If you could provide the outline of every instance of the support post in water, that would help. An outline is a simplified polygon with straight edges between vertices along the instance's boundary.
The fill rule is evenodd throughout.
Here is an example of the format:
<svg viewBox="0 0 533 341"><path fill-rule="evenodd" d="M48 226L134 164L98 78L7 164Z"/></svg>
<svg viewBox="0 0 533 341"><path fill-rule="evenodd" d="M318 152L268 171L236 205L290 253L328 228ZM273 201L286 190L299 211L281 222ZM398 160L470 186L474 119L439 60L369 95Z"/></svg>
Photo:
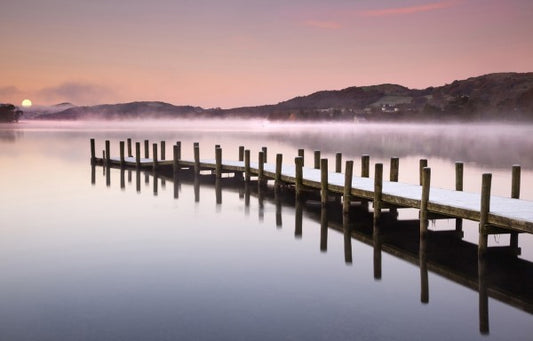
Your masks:
<svg viewBox="0 0 533 341"><path fill-rule="evenodd" d="M221 178L222 170L222 149L219 147L215 149L215 162L216 160L215 175L217 180Z"/></svg>
<svg viewBox="0 0 533 341"><path fill-rule="evenodd" d="M107 140L105 142L105 154L106 154L105 158L105 162L108 167L110 164L110 142L111 141Z"/></svg>
<svg viewBox="0 0 533 341"><path fill-rule="evenodd" d="M194 170L195 176L198 176L200 173L200 155L199 144L198 142L194 142L193 146L194 150Z"/></svg>
<svg viewBox="0 0 533 341"><path fill-rule="evenodd" d="M335 172L337 173L341 173L342 169L342 153L336 153L336 157Z"/></svg>
<svg viewBox="0 0 533 341"><path fill-rule="evenodd" d="M177 144L173 146L173 174L175 175L179 173L180 148L181 147Z"/></svg>
<svg viewBox="0 0 533 341"><path fill-rule="evenodd" d="M327 205L328 197L328 159L324 157L321 161L320 167L321 173L321 203L323 207Z"/></svg>
<svg viewBox="0 0 533 341"><path fill-rule="evenodd" d="M127 153L128 157L133 157L132 150L132 140L131 138L127 138Z"/></svg>
<svg viewBox="0 0 533 341"><path fill-rule="evenodd" d="M352 184L353 174L353 161L349 160L351 161L346 161L345 168L345 179L343 197L343 212L344 214L348 214L350 209L351 197Z"/></svg>
<svg viewBox="0 0 533 341"><path fill-rule="evenodd" d="M298 156L302 158L302 164L304 164L304 149L298 149Z"/></svg>
<svg viewBox="0 0 533 341"><path fill-rule="evenodd" d="M95 149L95 139L93 138L90 139L90 144L91 160L91 164L94 165L96 160Z"/></svg>
<svg viewBox="0 0 533 341"><path fill-rule="evenodd" d="M479 256L483 256L487 250L488 242L487 225L488 227L488 217L490 209L490 202L491 182L492 174L488 173L484 173L482 176L481 204L480 211L479 234L478 252Z"/></svg>
<svg viewBox="0 0 533 341"><path fill-rule="evenodd" d="M264 184L265 181L264 176L264 152L262 151L261 150L258 154L258 180L259 186L265 185Z"/></svg>
<svg viewBox="0 0 533 341"><path fill-rule="evenodd" d="M520 165L513 165L512 168L512 179L511 198L515 199L519 199L520 195L521 170L521 169ZM511 232L510 237L510 247L517 251L518 254L518 232Z"/></svg>
<svg viewBox="0 0 533 341"><path fill-rule="evenodd" d="M458 191L463 191L464 180L464 164L461 162L456 162L455 165L455 190ZM457 233L460 233L461 238L462 236L463 222L463 218L456 218L456 224L455 229Z"/></svg>
<svg viewBox="0 0 533 341"><path fill-rule="evenodd" d="M295 190L297 198L297 200L301 196L303 188L303 158L301 157L296 157L295 160Z"/></svg>
<svg viewBox="0 0 533 341"><path fill-rule="evenodd" d="M144 156L147 160L149 157L149 140L144 140L144 148L145 154Z"/></svg>
<svg viewBox="0 0 533 341"><path fill-rule="evenodd" d="M177 141L175 145L177 148L177 150L176 157L179 162L181 159L181 141Z"/></svg>
<svg viewBox="0 0 533 341"><path fill-rule="evenodd" d="M381 201L382 197L383 179L383 164L379 163L375 164L374 188L374 198L373 202L374 212L373 216L375 221L379 220L381 213L381 205L382 207Z"/></svg>
<svg viewBox="0 0 533 341"><path fill-rule="evenodd" d="M158 147L157 143L153 143L153 171L155 172L158 166ZM156 181L155 177L154 180L155 181Z"/></svg>
<svg viewBox="0 0 533 341"><path fill-rule="evenodd" d="M398 182L399 176L399 158L397 157L392 157L390 161L390 181L393 182Z"/></svg>
<svg viewBox="0 0 533 341"><path fill-rule="evenodd" d="M489 334L488 299L486 281L486 256L488 244L488 236L487 232L488 218L490 210L490 202L491 182L492 174L488 173L483 173L482 178L481 205L480 210L479 235L478 248L478 280L479 302L479 326L481 334Z"/></svg>
<svg viewBox="0 0 533 341"><path fill-rule="evenodd" d="M248 149L246 149L244 153L245 172L245 181L248 182L249 182L251 178L250 161L250 150Z"/></svg>
<svg viewBox="0 0 533 341"><path fill-rule="evenodd" d="M431 174L431 168L425 167L422 171L422 194L420 208L419 216L420 220L420 239L421 241L426 238L428 226L428 205L430 192Z"/></svg>
<svg viewBox="0 0 533 341"><path fill-rule="evenodd" d="M239 157L238 155L239 159L238 160L242 162L243 160L244 162L244 157L245 147L243 146L239 146Z"/></svg>
<svg viewBox="0 0 533 341"><path fill-rule="evenodd" d="M140 167L140 159L141 151L140 142L136 142L135 147L136 145L136 168L139 169Z"/></svg>
<svg viewBox="0 0 533 341"><path fill-rule="evenodd" d="M320 166L321 152L317 150L318 151L314 151L314 169L320 169Z"/></svg>
<svg viewBox="0 0 533 341"><path fill-rule="evenodd" d="M263 148L262 146L263 158L263 163L267 163L267 148L265 145Z"/></svg>
<svg viewBox="0 0 533 341"><path fill-rule="evenodd" d="M370 156L366 154L363 154L361 158L361 177L369 178L370 168Z"/></svg>
<svg viewBox="0 0 533 341"><path fill-rule="evenodd" d="M427 167L428 167L428 163L427 159L420 159L419 164L419 183L422 187L422 185L423 169Z"/></svg>
<svg viewBox="0 0 533 341"><path fill-rule="evenodd" d="M165 141L161 141L160 143L161 147L161 157L160 157L162 161L166 160L166 143Z"/></svg>
<svg viewBox="0 0 533 341"><path fill-rule="evenodd" d="M283 155L278 153L277 155L276 153L276 165L275 182L275 186L279 188L281 184L281 177L282 165L282 161Z"/></svg>
<svg viewBox="0 0 533 341"><path fill-rule="evenodd" d="M120 141L119 143L120 159L120 167L123 168L125 164L125 143L124 141Z"/></svg>

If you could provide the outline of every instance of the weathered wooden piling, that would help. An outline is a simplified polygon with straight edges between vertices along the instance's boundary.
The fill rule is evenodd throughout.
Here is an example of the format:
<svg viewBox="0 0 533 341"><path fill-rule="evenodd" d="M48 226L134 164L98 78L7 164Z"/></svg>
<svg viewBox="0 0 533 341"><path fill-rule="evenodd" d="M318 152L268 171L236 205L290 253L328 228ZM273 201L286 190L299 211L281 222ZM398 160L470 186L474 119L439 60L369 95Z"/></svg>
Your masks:
<svg viewBox="0 0 533 341"><path fill-rule="evenodd" d="M422 183L423 179L422 180L423 174L423 169L427 167L428 167L428 163L427 159L420 159L419 162L419 183L422 187Z"/></svg>
<svg viewBox="0 0 533 341"><path fill-rule="evenodd" d="M261 187L266 181L264 174L264 151L260 151L258 154L258 182Z"/></svg>
<svg viewBox="0 0 533 341"><path fill-rule="evenodd" d="M277 189L281 184L281 179L282 163L283 155L278 153L277 155L276 153L276 162L275 181L275 185Z"/></svg>
<svg viewBox="0 0 533 341"><path fill-rule="evenodd" d="M297 198L301 196L303 188L303 158L301 157L296 157L295 160L295 190Z"/></svg>
<svg viewBox="0 0 533 341"><path fill-rule="evenodd" d="M455 165L455 190L458 191L463 191L464 181L464 164L461 162L456 162ZM461 233L460 236L462 236L463 223L463 219L461 218L456 218L455 224L455 228L456 232Z"/></svg>
<svg viewBox="0 0 533 341"><path fill-rule="evenodd" d="M335 162L335 172L337 173L341 173L342 171L342 153L336 153Z"/></svg>
<svg viewBox="0 0 533 341"><path fill-rule="evenodd" d="M302 162L304 162L304 153L305 153L304 149L298 149L298 156L302 158Z"/></svg>
<svg viewBox="0 0 533 341"><path fill-rule="evenodd" d="M177 148L177 159L180 160L182 159L182 153L181 148L182 146L181 141L176 141L175 145Z"/></svg>
<svg viewBox="0 0 533 341"><path fill-rule="evenodd" d="M519 199L520 195L521 170L521 169L520 165L513 165L512 168L512 177L511 194L511 198L518 199ZM511 232L510 237L510 247L515 249L516 251L518 248L518 233L516 232Z"/></svg>
<svg viewBox="0 0 533 341"><path fill-rule="evenodd" d="M127 153L128 157L133 157L132 150L132 140L131 138L127 138Z"/></svg>
<svg viewBox="0 0 533 341"><path fill-rule="evenodd" d="M91 157L90 161L92 165L94 165L96 160L95 144L95 140L96 139L92 138L90 140L90 147Z"/></svg>
<svg viewBox="0 0 533 341"><path fill-rule="evenodd" d="M249 182L251 178L250 155L250 150L248 149L246 149L244 155L245 173L245 181L248 182Z"/></svg>
<svg viewBox="0 0 533 341"><path fill-rule="evenodd" d="M327 204L329 192L328 194L328 159L324 157L321 161L320 167L321 173L321 202L322 206L326 206Z"/></svg>
<svg viewBox="0 0 533 341"><path fill-rule="evenodd" d="M488 217L490 209L490 200L491 184L492 174L488 173L484 173L482 176L481 203L480 208L479 235L478 249L478 253L482 258L487 250L488 242L487 226L488 224Z"/></svg>
<svg viewBox="0 0 533 341"><path fill-rule="evenodd" d="M136 168L139 169L140 167L140 160L141 150L140 143L138 142L135 143L136 149Z"/></svg>
<svg viewBox="0 0 533 341"><path fill-rule="evenodd" d="M383 181L383 164L379 163L375 164L374 187L374 197L373 202L374 212L373 217L374 215L374 220L379 220L381 213L382 202L381 204L382 197Z"/></svg>
<svg viewBox="0 0 533 341"><path fill-rule="evenodd" d="M144 140L144 149L145 153L144 157L147 158L149 158L149 140Z"/></svg>
<svg viewBox="0 0 533 341"><path fill-rule="evenodd" d="M361 158L361 177L365 177L368 178L370 173L370 156L366 154L363 154Z"/></svg>
<svg viewBox="0 0 533 341"><path fill-rule="evenodd" d="M105 142L105 161L106 165L110 165L110 142L111 141L107 140Z"/></svg>
<svg viewBox="0 0 533 341"><path fill-rule="evenodd" d="M420 221L420 238L421 240L426 238L428 226L428 205L430 192L431 174L431 168L425 167L422 171L422 195L421 199L419 215Z"/></svg>
<svg viewBox="0 0 533 341"><path fill-rule="evenodd" d="M120 163L120 167L123 168L125 164L125 145L124 141L120 141L119 143L119 147Z"/></svg>
<svg viewBox="0 0 533 341"><path fill-rule="evenodd" d="M243 160L244 162L244 157L245 147L243 146L239 146L238 159L238 160L242 162Z"/></svg>
<svg viewBox="0 0 533 341"><path fill-rule="evenodd" d="M215 149L215 173L216 179L220 179L222 174L222 150L220 147Z"/></svg>
<svg viewBox="0 0 533 341"><path fill-rule="evenodd" d="M390 175L389 177L391 182L398 182L399 176L399 158L397 157L392 157L390 161Z"/></svg>
<svg viewBox="0 0 533 341"><path fill-rule="evenodd" d="M181 158L181 142L177 143L173 146L173 171L174 175L178 174L180 169L179 162Z"/></svg>
<svg viewBox="0 0 533 341"><path fill-rule="evenodd" d="M161 153L160 158L163 162L164 161L166 160L166 141L161 141L160 144L161 148L161 152L159 153Z"/></svg>
<svg viewBox="0 0 533 341"><path fill-rule="evenodd" d="M321 152L317 150L318 151L314 151L314 169L320 169L320 166Z"/></svg>
<svg viewBox="0 0 533 341"><path fill-rule="evenodd" d="M345 180L344 184L343 201L343 213L347 214L348 213L349 213L351 201L352 180L353 178L353 161L350 160L345 162Z"/></svg>
<svg viewBox="0 0 533 341"><path fill-rule="evenodd" d="M263 157L263 162L266 163L267 163L267 147L265 146L262 147Z"/></svg>
<svg viewBox="0 0 533 341"><path fill-rule="evenodd" d="M157 170L158 166L158 145L157 143L153 143L153 171L155 172Z"/></svg>
<svg viewBox="0 0 533 341"><path fill-rule="evenodd" d="M195 176L198 176L200 173L200 155L199 144L198 142L194 142L193 146L194 150L194 170Z"/></svg>

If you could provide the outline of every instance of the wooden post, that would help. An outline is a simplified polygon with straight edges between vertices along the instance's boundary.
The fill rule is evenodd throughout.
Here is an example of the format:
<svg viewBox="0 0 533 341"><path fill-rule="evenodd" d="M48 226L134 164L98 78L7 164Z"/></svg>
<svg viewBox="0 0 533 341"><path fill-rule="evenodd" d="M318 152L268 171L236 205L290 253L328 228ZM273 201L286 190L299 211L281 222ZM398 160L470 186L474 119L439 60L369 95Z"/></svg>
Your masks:
<svg viewBox="0 0 533 341"><path fill-rule="evenodd" d="M153 143L153 169L155 172L158 166L158 147L157 143ZM154 180L155 181L156 181L155 177Z"/></svg>
<svg viewBox="0 0 533 341"><path fill-rule="evenodd" d="M321 155L320 151L314 151L314 168L316 169L320 169L320 159Z"/></svg>
<svg viewBox="0 0 533 341"><path fill-rule="evenodd" d="M105 149L106 159L105 161L108 166L110 165L110 142L111 141L107 140L105 142Z"/></svg>
<svg viewBox="0 0 533 341"><path fill-rule="evenodd" d="M490 209L490 202L491 182L492 174L488 173L483 173L482 178L481 203L480 210L479 235L478 252L479 256L484 256L487 249L488 243L487 224L488 226L488 217Z"/></svg>
<svg viewBox="0 0 533 341"><path fill-rule="evenodd" d="M362 165L361 166L361 177L369 178L370 168L370 156L366 154L363 154L361 158Z"/></svg>
<svg viewBox="0 0 533 341"><path fill-rule="evenodd" d="M245 172L245 181L248 182L249 182L251 178L250 161L250 150L248 149L246 149L244 153Z"/></svg>
<svg viewBox="0 0 533 341"><path fill-rule="evenodd" d="M456 162L455 165L455 190L458 191L463 191L464 180L464 164L461 162ZM455 229L458 234L459 232L459 237L462 238L463 220L462 218L456 218L455 225Z"/></svg>
<svg viewBox="0 0 533 341"><path fill-rule="evenodd" d="M521 169L520 165L513 165L512 168L512 179L511 198L518 199L520 196ZM518 251L518 232L511 232L510 235L510 247L513 248Z"/></svg>
<svg viewBox="0 0 533 341"><path fill-rule="evenodd" d="M161 148L161 155L160 157L162 161L166 160L166 141L162 141L160 142Z"/></svg>
<svg viewBox="0 0 533 341"><path fill-rule="evenodd" d="M215 149L215 156L216 164L215 173L216 179L220 179L222 174L222 150L220 147Z"/></svg>
<svg viewBox="0 0 533 341"><path fill-rule="evenodd" d="M244 161L244 157L245 147L243 146L239 146L239 157L238 155L239 159L237 160L241 161Z"/></svg>
<svg viewBox="0 0 533 341"><path fill-rule="evenodd" d="M352 182L353 176L353 161L349 160L351 161L346 161L345 166L345 180L343 196L343 213L347 214L348 212L349 214L351 199Z"/></svg>
<svg viewBox="0 0 533 341"><path fill-rule="evenodd" d="M275 182L275 186L278 187L281 185L281 177L282 165L282 161L283 155L278 153L277 155L276 153L276 165Z"/></svg>
<svg viewBox="0 0 533 341"><path fill-rule="evenodd" d="M174 175L178 174L179 172L180 151L180 145L177 144L173 146L173 171ZM173 180L176 181L176 179Z"/></svg>
<svg viewBox="0 0 533 341"><path fill-rule="evenodd" d="M374 220L379 220L381 213L381 204L383 180L383 164L379 163L375 164L374 188L374 199L373 203L374 209Z"/></svg>
<svg viewBox="0 0 533 341"><path fill-rule="evenodd" d="M328 159L324 157L321 161L320 167L321 173L321 202L322 206L326 206L327 205L328 197Z"/></svg>
<svg viewBox="0 0 533 341"><path fill-rule="evenodd" d="M194 168L195 176L198 176L200 173L200 155L199 144L200 143L196 142L193 144L194 152Z"/></svg>
<svg viewBox="0 0 533 341"><path fill-rule="evenodd" d="M297 198L299 198L302 192L303 188L303 158L301 157L296 157L295 160L295 190Z"/></svg>
<svg viewBox="0 0 533 341"><path fill-rule="evenodd" d="M304 163L304 149L298 149L298 156L302 158L302 163Z"/></svg>
<svg viewBox="0 0 533 341"><path fill-rule="evenodd" d="M262 151L260 151L258 155L258 182L261 187L263 185L265 180L264 177L264 152Z"/></svg>
<svg viewBox="0 0 533 341"><path fill-rule="evenodd" d="M222 147L221 146L220 144L216 144L215 146L215 150Z"/></svg>
<svg viewBox="0 0 533 341"><path fill-rule="evenodd" d="M144 144L145 158L149 158L149 142L148 140L144 140Z"/></svg>
<svg viewBox="0 0 533 341"><path fill-rule="evenodd" d="M342 153L336 153L336 159L335 172L337 173L341 173L342 171Z"/></svg>
<svg viewBox="0 0 533 341"><path fill-rule="evenodd" d="M95 153L96 155L95 148L95 140L96 139L92 138L90 140L90 144L91 160L90 158L91 164L95 164L96 158Z"/></svg>
<svg viewBox="0 0 533 341"><path fill-rule="evenodd" d="M423 169L427 167L428 167L428 163L427 159L420 159L419 164L419 183L422 187L422 183L423 179L422 180L423 174Z"/></svg>
<svg viewBox="0 0 533 341"><path fill-rule="evenodd" d="M140 161L140 157L141 151L140 142L136 142L135 144L136 148L136 168L139 169L141 164Z"/></svg>
<svg viewBox="0 0 533 341"><path fill-rule="evenodd" d="M422 194L420 208L419 216L420 220L420 238L421 240L426 238L428 226L428 204L430 192L431 174L431 168L425 167L422 171Z"/></svg>
<svg viewBox="0 0 533 341"><path fill-rule="evenodd" d="M125 145L124 141L120 141L119 143L120 159L120 167L124 167L125 163Z"/></svg>
<svg viewBox="0 0 533 341"><path fill-rule="evenodd" d="M132 150L132 140L131 138L127 138L127 153L128 157L133 157Z"/></svg>
<svg viewBox="0 0 533 341"><path fill-rule="evenodd" d="M392 157L390 161L390 181L393 182L398 182L399 176L399 158L397 157Z"/></svg>
<svg viewBox="0 0 533 341"><path fill-rule="evenodd" d="M263 163L267 163L267 148L265 145L263 148L262 146L263 158Z"/></svg>

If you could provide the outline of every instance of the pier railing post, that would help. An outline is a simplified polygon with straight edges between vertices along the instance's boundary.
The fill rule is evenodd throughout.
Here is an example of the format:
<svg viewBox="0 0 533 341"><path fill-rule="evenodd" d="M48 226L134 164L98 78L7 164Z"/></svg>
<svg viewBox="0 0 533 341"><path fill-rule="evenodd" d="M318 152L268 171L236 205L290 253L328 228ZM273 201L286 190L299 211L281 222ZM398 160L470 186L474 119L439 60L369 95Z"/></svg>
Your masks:
<svg viewBox="0 0 533 341"><path fill-rule="evenodd" d="M282 161L283 155L278 153L277 155L276 153L276 165L275 182L275 186L278 188L281 184L281 177L282 165Z"/></svg>
<svg viewBox="0 0 533 341"><path fill-rule="evenodd" d="M302 162L304 165L304 153L305 153L304 149L298 149L298 156L302 158Z"/></svg>
<svg viewBox="0 0 533 341"><path fill-rule="evenodd" d="M245 181L248 182L249 182L251 178L250 161L250 150L248 149L246 149L244 153L245 172Z"/></svg>
<svg viewBox="0 0 533 341"><path fill-rule="evenodd" d="M200 173L200 155L199 144L198 142L194 142L193 146L194 150L194 170L195 176L198 176Z"/></svg>
<svg viewBox="0 0 533 341"><path fill-rule="evenodd" d="M343 213L347 214L348 212L349 214L351 199L352 182L353 176L353 161L349 160L351 161L346 161L345 166L345 179L343 197Z"/></svg>
<svg viewBox="0 0 533 341"><path fill-rule="evenodd" d="M478 253L483 256L486 251L488 244L487 229L488 221L488 217L490 209L490 202L491 182L492 174L488 173L484 173L482 176L482 183L481 200L480 211L479 234L479 242Z"/></svg>
<svg viewBox="0 0 533 341"><path fill-rule="evenodd" d="M157 170L158 164L158 147L157 143L153 143L153 171L155 172ZM156 181L155 177L154 180L155 181Z"/></svg>
<svg viewBox="0 0 533 341"><path fill-rule="evenodd" d="M136 142L135 144L136 148L136 168L139 169L140 167L140 159L141 151L140 142Z"/></svg>
<svg viewBox="0 0 533 341"><path fill-rule="evenodd" d="M322 206L326 206L328 201L328 159L324 157L321 161L320 167L321 173L321 202Z"/></svg>
<svg viewBox="0 0 533 341"><path fill-rule="evenodd" d="M179 173L179 169L180 153L180 146L177 144L173 146L173 174L175 175Z"/></svg>
<svg viewBox="0 0 533 341"><path fill-rule="evenodd" d="M426 238L428 226L428 204L430 192L431 176L431 168L425 167L422 171L422 194L421 199L419 216L420 220L420 239L421 241Z"/></svg>
<svg viewBox="0 0 533 341"><path fill-rule="evenodd" d="M380 218L381 212L381 206L383 182L383 164L379 163L375 164L374 187L374 198L373 202L374 212L373 217L374 215L374 221L376 221Z"/></svg>
<svg viewBox="0 0 533 341"><path fill-rule="evenodd" d="M320 169L320 166L321 152L317 150L318 151L314 151L314 169Z"/></svg>
<svg viewBox="0 0 533 341"><path fill-rule="evenodd" d="M243 160L244 162L244 157L245 147L243 146L239 146L239 149L238 160L242 162Z"/></svg>
<svg viewBox="0 0 533 341"><path fill-rule="evenodd" d="M162 141L160 143L161 147L161 151L160 154L161 152L160 158L162 161L166 160L166 141Z"/></svg>
<svg viewBox="0 0 533 341"><path fill-rule="evenodd" d="M336 157L335 172L337 173L341 173L342 171L342 153L336 153Z"/></svg>
<svg viewBox="0 0 533 341"><path fill-rule="evenodd" d="M297 200L301 196L303 188L303 158L301 157L296 157L295 160L295 189Z"/></svg>
<svg viewBox="0 0 533 341"><path fill-rule="evenodd" d="M144 155L146 159L149 158L149 140L144 140L144 147L145 155Z"/></svg>
<svg viewBox="0 0 533 341"><path fill-rule="evenodd" d="M369 178L370 168L370 156L366 154L363 154L361 158L361 177Z"/></svg>
<svg viewBox="0 0 533 341"><path fill-rule="evenodd" d="M123 168L125 164L125 143L124 141L120 141L119 143L120 159L120 167Z"/></svg>
<svg viewBox="0 0 533 341"><path fill-rule="evenodd" d="M127 138L127 153L128 157L133 157L132 150L132 140L131 138Z"/></svg>
<svg viewBox="0 0 533 341"><path fill-rule="evenodd" d="M181 141L177 141L175 145L177 148L176 152L177 150L176 157L179 162L181 159Z"/></svg>
<svg viewBox="0 0 533 341"><path fill-rule="evenodd" d="M420 159L419 164L419 185L422 186L422 184L423 178L422 180L423 174L423 169L427 167L428 167L428 163L427 159Z"/></svg>
<svg viewBox="0 0 533 341"><path fill-rule="evenodd" d="M511 194L511 198L518 199L520 196L521 169L520 165L513 165L512 168L512 179ZM518 251L518 233L516 232L511 232L510 235L510 247L517 251Z"/></svg>
<svg viewBox="0 0 533 341"><path fill-rule="evenodd" d="M108 167L110 164L110 142L111 141L107 140L105 142L105 154L106 154L105 158L105 162Z"/></svg>
<svg viewBox="0 0 533 341"><path fill-rule="evenodd" d="M94 165L96 161L95 143L95 139L93 138L91 138L90 141L90 147L91 157L90 162L91 160L91 165Z"/></svg>
<svg viewBox="0 0 533 341"><path fill-rule="evenodd" d="M222 170L222 150L220 147L215 149L215 158L216 162L215 175L217 180L221 178Z"/></svg>
<svg viewBox="0 0 533 341"><path fill-rule="evenodd" d="M258 154L258 180L259 186L260 186L264 185L265 181L264 172L264 151L260 151Z"/></svg>
<svg viewBox="0 0 533 341"><path fill-rule="evenodd" d="M390 161L390 181L393 182L398 182L399 176L399 158L397 157L392 157Z"/></svg>
<svg viewBox="0 0 533 341"><path fill-rule="evenodd" d="M458 191L463 191L464 183L464 164L461 162L456 162L455 165L455 190ZM462 236L463 222L463 218L456 218L456 220L455 225L456 223L455 229L457 233L460 233L461 238Z"/></svg>

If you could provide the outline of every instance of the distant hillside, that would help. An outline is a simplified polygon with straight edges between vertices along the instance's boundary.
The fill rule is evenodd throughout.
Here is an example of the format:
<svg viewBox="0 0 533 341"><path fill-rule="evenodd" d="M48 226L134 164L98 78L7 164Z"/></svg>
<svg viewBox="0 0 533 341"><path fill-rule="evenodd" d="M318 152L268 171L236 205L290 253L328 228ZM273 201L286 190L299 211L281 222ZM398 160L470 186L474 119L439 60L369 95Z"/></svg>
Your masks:
<svg viewBox="0 0 533 341"><path fill-rule="evenodd" d="M432 120L465 120L469 121L490 120L533 120L533 73L495 73L453 82L439 87L431 87L421 90L408 88L394 84L385 84L359 87L355 86L340 90L320 91L306 96L296 97L278 104L227 109L206 109L190 106L176 106L161 102L136 102L120 104L85 107L72 107L52 114L38 115L42 119L127 119L150 118L223 118L227 117L246 118L257 118L275 120L398 120L409 121Z"/></svg>

